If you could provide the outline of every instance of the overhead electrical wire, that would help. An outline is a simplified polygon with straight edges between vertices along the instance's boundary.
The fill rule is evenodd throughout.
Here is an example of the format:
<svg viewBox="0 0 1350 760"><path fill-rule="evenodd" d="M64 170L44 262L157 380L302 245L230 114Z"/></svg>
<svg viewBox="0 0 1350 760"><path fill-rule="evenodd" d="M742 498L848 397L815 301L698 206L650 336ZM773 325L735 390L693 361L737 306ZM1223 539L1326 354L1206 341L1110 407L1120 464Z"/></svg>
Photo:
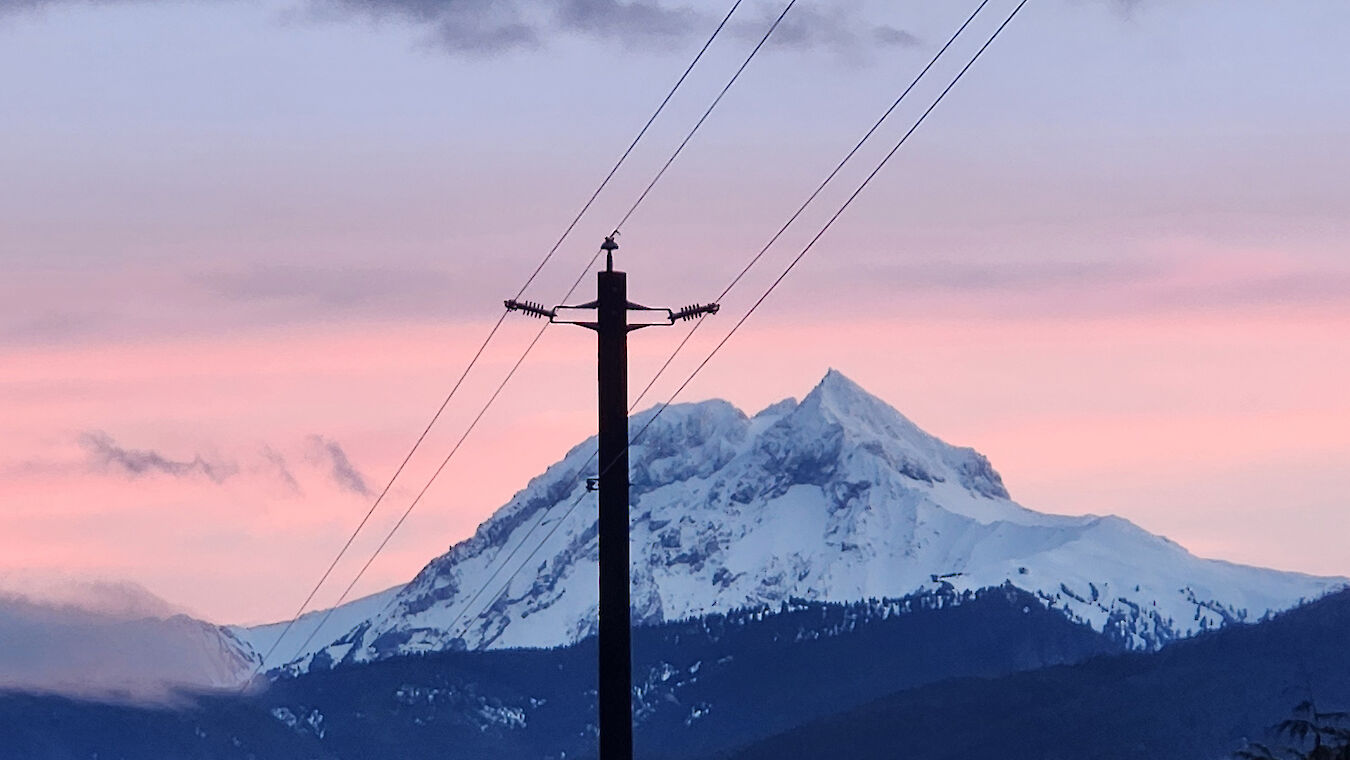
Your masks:
<svg viewBox="0 0 1350 760"><path fill-rule="evenodd" d="M747 57L684 138L669 158L639 195L615 229L622 229L648 196L652 190L660 181L670 167L697 133L728 92L778 28L781 23L794 6L797 0L789 0L782 10Z"/></svg>
<svg viewBox="0 0 1350 760"><path fill-rule="evenodd" d="M628 158L713 43L720 35L744 0L736 0L710 36L633 140L557 241L516 294L518 300L538 276L544 267L561 246Z"/></svg>
<svg viewBox="0 0 1350 760"><path fill-rule="evenodd" d="M666 400L656 408L653 414L629 441L627 449L635 446L650 427L687 387L825 235L852 204L889 163L910 138L1023 9L1030 0L1021 0L1018 4L929 106L815 235L778 276L729 331ZM562 526L588 493L583 491L556 521L553 527L517 567L479 615L490 609L506 591L515 578ZM620 456L600 470L601 476L619 461ZM985 6L982 2L973 17ZM745 274L743 270L732 285ZM520 544L507 558L520 549ZM593 454L587 465L596 458ZM545 521L542 516L537 525ZM455 621L463 615L463 609Z"/></svg>
<svg viewBox="0 0 1350 760"><path fill-rule="evenodd" d="M943 90L823 226L791 261L743 315L667 399L662 403L630 442L631 447L687 387L825 235L889 163L920 127L1016 17L1030 0L1021 0L1011 12Z"/></svg>
<svg viewBox="0 0 1350 760"><path fill-rule="evenodd" d="M500 329L509 312L504 309L442 402L386 484L313 588L264 655L251 675L250 680L264 666L328 579L357 536L364 528L443 413ZM721 34L744 0L735 0L728 11L648 119L553 245L526 279L515 295L520 298L554 256L630 156L711 46Z"/></svg>
<svg viewBox="0 0 1350 760"><path fill-rule="evenodd" d="M991 0L982 0L979 4L872 126L759 251L749 261L712 302L720 302L762 258L767 252L796 221L879 129L989 3ZM540 519L534 523L518 543L446 627L451 630L511 560L538 527L544 523L548 510L542 510ZM659 379L668 369L705 320L697 320L640 393L629 406L629 414L633 412ZM584 492L569 508L554 528L541 542L541 546L547 542L584 497ZM537 552L537 547L508 580L507 585ZM579 477L568 487L570 492L579 483ZM583 469L596 457L598 451L591 455ZM484 611L496 602L495 596Z"/></svg>
<svg viewBox="0 0 1350 760"><path fill-rule="evenodd" d="M719 294L711 301L718 304L738 285L747 274L780 239L875 134L986 7L991 0L981 0L978 5L909 84L838 163L826 177ZM638 406L700 328L705 320L697 320L646 385L629 406L630 413Z"/></svg>
<svg viewBox="0 0 1350 760"><path fill-rule="evenodd" d="M335 612L337 607L343 603L371 565L383 550L454 456L467 438L492 405L540 340L551 323L545 322L526 347L520 356L460 437L450 452L384 538L338 599L328 610L299 648L293 660L300 656ZM661 179L669 168L683 151L730 89L768 41L797 0L789 0L783 11L779 14L760 40L676 149L657 174L640 195L638 199L630 208L624 219L627 220ZM675 87L658 109L634 142L626 152L567 230L569 234L623 162L666 104L693 68L692 62ZM599 249L593 256L560 301L566 302L575 291L603 251ZM723 29L743 0L737 0L712 36L699 52L695 64ZM566 232L518 293L518 299L529 285L567 237ZM505 311L497 321L475 357L475 362L500 327L506 316ZM296 615L278 638L278 643L300 615ZM263 661L270 657L271 649L268 655L264 655ZM274 643L272 651L277 647Z"/></svg>

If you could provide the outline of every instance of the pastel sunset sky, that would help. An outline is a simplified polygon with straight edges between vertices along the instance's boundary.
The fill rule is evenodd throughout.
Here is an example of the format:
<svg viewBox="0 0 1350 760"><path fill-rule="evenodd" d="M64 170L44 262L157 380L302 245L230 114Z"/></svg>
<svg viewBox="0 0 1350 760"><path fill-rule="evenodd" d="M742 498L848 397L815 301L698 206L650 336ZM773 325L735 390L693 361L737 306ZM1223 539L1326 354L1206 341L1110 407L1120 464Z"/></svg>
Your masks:
<svg viewBox="0 0 1350 760"><path fill-rule="evenodd" d="M67 578L131 581L211 621L260 622L290 615L397 466L496 318L731 4L706 0L0 0L0 588ZM877 180L680 398L725 397L749 413L787 396L801 397L834 366L942 439L986 453L1020 503L1045 512L1119 514L1204 556L1320 574L1350 575L1350 212L1350 5L1340 0L1033 0ZM977 3L951 0L802 0L621 235L634 301L677 306L714 297L903 89ZM356 590L369 593L408 579L594 429L594 339L583 331L553 327ZM645 140L526 295L554 304L782 6L748 0ZM666 398L899 137L1015 3L992 0L988 15L725 303L641 406ZM331 603L465 428L540 325L511 318L318 600ZM631 345L633 384L644 386L684 331L637 332Z"/></svg>

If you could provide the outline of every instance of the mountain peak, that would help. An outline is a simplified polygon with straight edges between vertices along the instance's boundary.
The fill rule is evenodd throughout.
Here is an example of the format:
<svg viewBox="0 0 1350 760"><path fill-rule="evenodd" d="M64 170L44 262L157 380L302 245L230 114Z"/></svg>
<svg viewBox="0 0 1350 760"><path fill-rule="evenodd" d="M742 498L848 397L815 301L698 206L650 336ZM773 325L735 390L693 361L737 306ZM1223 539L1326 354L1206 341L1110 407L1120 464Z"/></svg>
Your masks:
<svg viewBox="0 0 1350 760"><path fill-rule="evenodd" d="M870 393L838 370L831 369L800 405L799 426L829 430L835 426L858 447L883 459L887 465L910 477L933 484L949 480L970 492L986 499L1008 500L1009 495L999 475L982 455L970 448L953 446L925 431L882 399Z"/></svg>
<svg viewBox="0 0 1350 760"><path fill-rule="evenodd" d="M819 396L842 400L866 399L880 403L878 399L840 371L831 367L808 396Z"/></svg>
<svg viewBox="0 0 1350 760"><path fill-rule="evenodd" d="M928 447L933 444L944 445L938 439L924 431L888 403L870 392L836 369L830 369L818 384L802 401L801 407L819 409L835 421L860 430L870 430L879 435L903 438L923 447Z"/></svg>

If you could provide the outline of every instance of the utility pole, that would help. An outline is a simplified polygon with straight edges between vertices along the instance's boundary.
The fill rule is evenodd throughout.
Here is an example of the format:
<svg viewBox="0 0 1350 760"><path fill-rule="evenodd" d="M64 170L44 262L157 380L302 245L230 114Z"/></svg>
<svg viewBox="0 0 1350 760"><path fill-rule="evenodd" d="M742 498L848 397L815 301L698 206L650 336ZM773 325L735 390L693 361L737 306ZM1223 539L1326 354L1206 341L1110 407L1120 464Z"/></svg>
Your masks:
<svg viewBox="0 0 1350 760"><path fill-rule="evenodd" d="M599 652L598 703L600 760L633 760L630 572L627 353L627 333L646 327L664 326L718 312L718 304L688 306L677 311L642 306L628 301L626 272L613 270L617 231L605 239L606 266L597 276L597 300L585 304L547 309L537 303L508 300L505 308L563 324L574 324L594 330L598 333L599 515L598 520L599 566L598 648Z"/></svg>

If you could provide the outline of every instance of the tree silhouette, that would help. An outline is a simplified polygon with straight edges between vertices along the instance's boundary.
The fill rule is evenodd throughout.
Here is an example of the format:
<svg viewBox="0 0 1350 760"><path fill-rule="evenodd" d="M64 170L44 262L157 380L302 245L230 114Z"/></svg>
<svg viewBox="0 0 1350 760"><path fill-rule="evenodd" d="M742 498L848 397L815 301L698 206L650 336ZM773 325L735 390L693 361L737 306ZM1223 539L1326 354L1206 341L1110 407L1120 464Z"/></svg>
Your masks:
<svg viewBox="0 0 1350 760"><path fill-rule="evenodd" d="M1276 749L1263 744L1252 743L1250 747L1237 753L1236 757L1242 760L1350 760L1350 714L1343 712L1320 712L1313 701L1307 700L1295 707L1292 717L1283 721L1275 727L1275 735L1284 737L1295 745Z"/></svg>

